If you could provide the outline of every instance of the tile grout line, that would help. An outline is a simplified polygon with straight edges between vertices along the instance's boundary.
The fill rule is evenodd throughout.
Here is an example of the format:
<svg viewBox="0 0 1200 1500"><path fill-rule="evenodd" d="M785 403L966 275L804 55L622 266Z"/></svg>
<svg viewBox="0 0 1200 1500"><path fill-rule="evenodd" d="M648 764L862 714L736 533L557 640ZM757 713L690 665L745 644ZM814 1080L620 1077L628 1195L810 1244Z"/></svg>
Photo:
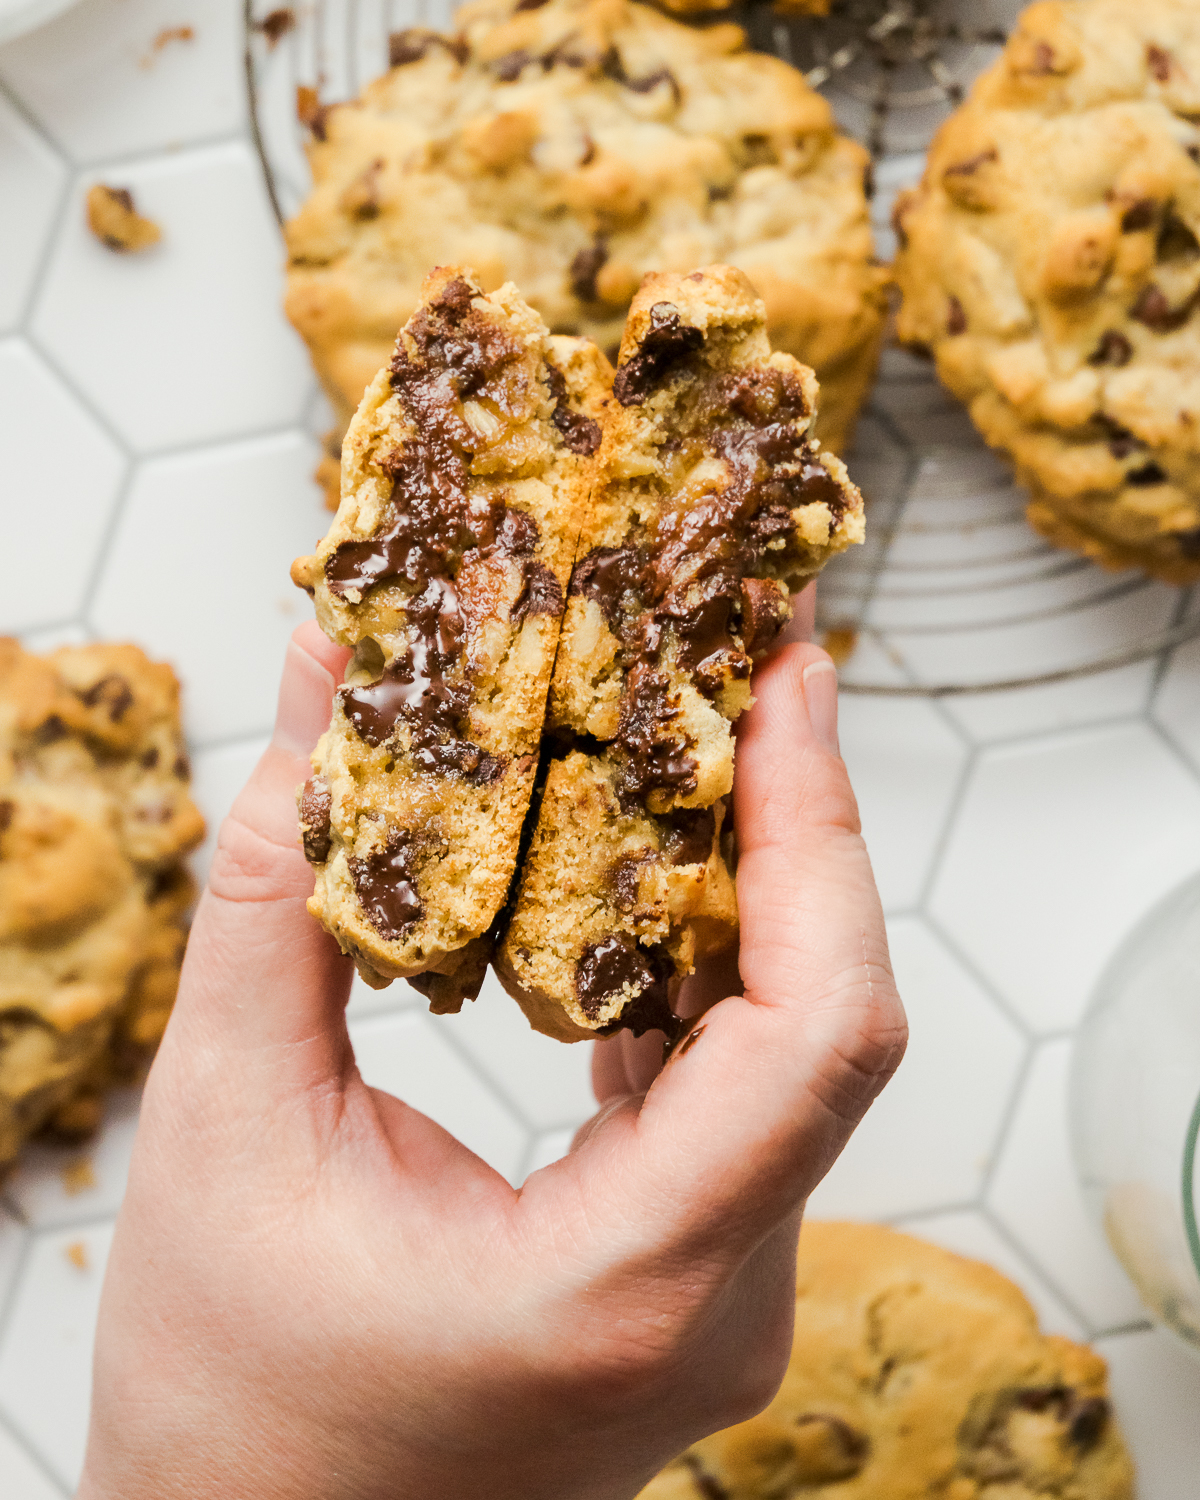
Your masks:
<svg viewBox="0 0 1200 1500"><path fill-rule="evenodd" d="M1034 1271L1083 1328L1089 1342L1096 1336L1094 1323L1062 1288L1056 1276L1049 1274L1038 1258L1012 1233L1003 1219L985 1200L980 1208L985 1219L1013 1253Z"/></svg>
<svg viewBox="0 0 1200 1500"><path fill-rule="evenodd" d="M1032 1046L1047 1038L1035 1030L988 974L961 945L930 908L926 907L921 914L931 932L992 1002L1000 1013L1013 1025L1026 1043Z"/></svg>

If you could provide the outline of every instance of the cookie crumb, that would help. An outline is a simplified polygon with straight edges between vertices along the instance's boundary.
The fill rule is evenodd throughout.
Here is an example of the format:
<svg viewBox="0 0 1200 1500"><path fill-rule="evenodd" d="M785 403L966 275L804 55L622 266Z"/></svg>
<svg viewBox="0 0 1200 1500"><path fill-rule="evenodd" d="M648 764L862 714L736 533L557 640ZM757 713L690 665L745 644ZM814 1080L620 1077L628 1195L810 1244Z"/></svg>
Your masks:
<svg viewBox="0 0 1200 1500"><path fill-rule="evenodd" d="M297 23L294 11L289 7L281 7L272 10L260 20L254 22L252 28L264 36L269 49L273 49L286 34L295 28Z"/></svg>
<svg viewBox="0 0 1200 1500"><path fill-rule="evenodd" d="M89 1269L90 1264L85 1242L81 1240L76 1240L69 1243L64 1249L64 1255L79 1271L84 1272Z"/></svg>
<svg viewBox="0 0 1200 1500"><path fill-rule="evenodd" d="M139 214L131 190L98 183L89 188L86 201L87 221L92 233L111 250L122 253L142 251L159 242L162 237L161 229L154 221Z"/></svg>
<svg viewBox="0 0 1200 1500"><path fill-rule="evenodd" d="M836 668L840 667L848 661L857 647L859 634L856 628L833 628L826 631L822 643L823 648L831 658Z"/></svg>
<svg viewBox="0 0 1200 1500"><path fill-rule="evenodd" d="M87 1158L80 1158L63 1166L59 1174L64 1190L68 1196L75 1196L83 1192L93 1189L98 1185L97 1180L91 1161Z"/></svg>

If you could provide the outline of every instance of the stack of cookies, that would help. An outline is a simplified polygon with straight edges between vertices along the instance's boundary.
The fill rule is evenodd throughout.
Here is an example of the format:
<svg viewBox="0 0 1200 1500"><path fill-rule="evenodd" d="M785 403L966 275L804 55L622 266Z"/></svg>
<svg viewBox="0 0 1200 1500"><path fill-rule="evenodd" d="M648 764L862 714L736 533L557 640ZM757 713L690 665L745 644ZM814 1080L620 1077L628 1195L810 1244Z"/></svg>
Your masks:
<svg viewBox="0 0 1200 1500"><path fill-rule="evenodd" d="M836 133L829 107L791 66L745 49L742 31L727 23L696 30L626 0L477 0L459 10L455 35L417 29L392 36L392 69L349 104L320 107L306 94L314 191L286 230L289 255L287 313L306 341L337 416L333 453L367 385L387 361L397 328L414 312L426 274L435 265L471 265L485 292L511 280L552 332L586 336L614 360L630 303L646 273L724 262L746 271L764 301L771 344L814 367L823 389L818 436L840 451L873 374L884 321L886 272L874 262L864 183L869 163L863 148ZM336 455L322 469L335 507L338 493Z"/></svg>
<svg viewBox="0 0 1200 1500"><path fill-rule="evenodd" d="M179 722L178 685L169 667L151 662L134 646L94 645L61 649L44 658L23 651L14 640L0 640L0 1172L10 1165L23 1141L38 1130L69 1138L83 1137L98 1124L102 1089L132 1076L159 1039L174 999L193 885L182 859L204 836L204 823L189 795L190 771Z"/></svg>
<svg viewBox="0 0 1200 1500"><path fill-rule="evenodd" d="M750 669L791 615L789 593L863 535L862 500L841 463L813 439L818 387L813 372L768 345L765 308L742 272L720 265L682 275L650 275L633 301L615 373L591 342L554 335L510 284L488 295L467 267L435 271L387 366L372 382L345 439L339 515L316 553L293 566L328 636L354 652L299 805L306 851L318 874L310 907L374 986L409 977L441 1011L476 995L489 957L537 1029L569 1041L624 1028L673 1030L672 997L699 954L729 946L738 931L730 843L722 828L733 777L732 721L751 703Z"/></svg>

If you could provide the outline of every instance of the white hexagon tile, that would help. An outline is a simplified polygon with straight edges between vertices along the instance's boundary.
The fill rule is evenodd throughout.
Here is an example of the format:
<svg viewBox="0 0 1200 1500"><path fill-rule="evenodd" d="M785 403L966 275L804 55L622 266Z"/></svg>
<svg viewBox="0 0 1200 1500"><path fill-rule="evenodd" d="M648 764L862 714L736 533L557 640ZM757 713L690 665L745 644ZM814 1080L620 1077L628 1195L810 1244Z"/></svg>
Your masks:
<svg viewBox="0 0 1200 1500"><path fill-rule="evenodd" d="M310 608L288 579L288 564L327 524L310 472L327 417L300 345L280 314L282 251L245 129L238 0L83 0L60 19L0 49L0 443L4 456L5 587L0 593L0 625L40 649L97 636L130 637L175 664L183 678L197 794L211 825L194 865L204 877L220 823L266 742L286 636ZM1192 1500L1200 1467L1200 1368L1154 1331L1084 1209L1068 1156L1064 1094L1071 1034L1107 954L1157 895L1200 865L1200 650L1188 646L1170 662L1019 694L943 702L845 698L841 733L889 919L895 964L912 1019L909 1059L813 1199L813 1212L882 1218L995 1264L1022 1284L1050 1330L1098 1338L1142 1473L1141 1500ZM32 1149L0 1198L0 1495L5 1500L63 1500L75 1482L84 1440L94 1317L112 1221L123 1190L139 1101L132 1091L112 1098L100 1136L83 1150ZM492 980L461 1017L431 1017L410 987L353 988L349 1022L364 1076L425 1110L513 1182L562 1155L591 1108L588 1051L539 1038ZM968 420L918 360L889 352L888 377L860 431L854 462L879 516L889 503L886 457L904 445L959 441ZM86 231L82 198L95 181L128 188L163 229L162 243L141 256L114 256ZM889 196L920 172L919 156L886 164L876 214L883 249ZM900 680L885 652L865 642L847 670ZM979 493L1009 494L1003 468L980 459ZM921 473L916 502L944 494L935 456ZM1165 599L1154 592L1139 607L1161 614Z"/></svg>

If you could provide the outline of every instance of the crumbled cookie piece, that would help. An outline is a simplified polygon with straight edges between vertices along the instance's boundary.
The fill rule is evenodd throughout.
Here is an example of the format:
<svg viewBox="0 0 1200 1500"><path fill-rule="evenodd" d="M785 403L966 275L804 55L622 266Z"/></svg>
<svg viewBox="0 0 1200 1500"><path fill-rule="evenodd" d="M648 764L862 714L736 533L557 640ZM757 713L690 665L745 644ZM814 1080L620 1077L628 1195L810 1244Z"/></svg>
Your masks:
<svg viewBox="0 0 1200 1500"><path fill-rule="evenodd" d="M120 252L135 252L144 250L161 241L161 229L155 222L138 214L131 190L96 183L89 189L86 202L88 224L93 234L110 249Z"/></svg>
<svg viewBox="0 0 1200 1500"><path fill-rule="evenodd" d="M342 446L342 507L315 555L297 561L292 576L314 596L318 619L330 638L355 650L300 800L301 837L317 878L310 907L374 986L409 977L438 1010L456 1010L479 989L490 949L488 930L506 898L535 775L547 693L570 571L600 439L598 419L612 374L599 352L579 339L553 338L511 285L485 296L469 270L442 268L427 278L421 305L401 332L390 364L371 383Z"/></svg>
<svg viewBox="0 0 1200 1500"><path fill-rule="evenodd" d="M901 338L932 350L942 380L965 402L987 442L1008 452L1032 496L1027 515L1038 532L1111 568L1137 567L1173 583L1200 579L1200 9L1190 0L1048 2L1027 9L1001 57L937 135L920 188L898 199L894 216L901 245L895 269L904 299L898 327Z"/></svg>
<svg viewBox="0 0 1200 1500"><path fill-rule="evenodd" d="M653 1480L638 1500L798 1500L815 1495L873 1500L1133 1500L1133 1467L1110 1407L1105 1362L1092 1349L1038 1331L1036 1314L1018 1288L992 1268L883 1227L863 1224L806 1222L800 1236L794 1345L788 1370L775 1398L761 1415L697 1443Z"/></svg>
<svg viewBox="0 0 1200 1500"><path fill-rule="evenodd" d="M750 669L791 615L789 592L814 576L828 558L863 538L863 500L840 462L811 438L819 388L811 370L769 347L763 303L738 269L716 266L685 275L650 275L631 306L599 457L599 477L574 566L546 725L574 753L552 763L510 923L496 958L497 972L539 1029L569 1041L619 1028L673 1030L670 1001L698 954L729 946L738 931L733 879L720 839L724 800L733 788L733 721L751 703Z"/></svg>
<svg viewBox="0 0 1200 1500"><path fill-rule="evenodd" d="M874 370L886 313L884 269L875 264L864 182L869 160L861 146L837 134L829 106L785 62L745 50L741 29L726 23L694 29L629 0L549 0L536 8L513 0L476 0L458 10L456 36L416 27L392 36L392 69L350 103L323 107L310 89L300 112L311 128L312 195L286 228L289 257L287 314L304 338L343 431L365 387L385 360L395 331L414 309L422 279L432 264L469 263L489 290L510 278L554 332L589 336L606 354L618 347L629 303L646 273L721 261L746 270L766 304L771 343L814 366L824 393L817 434L837 451L845 444Z"/></svg>
<svg viewBox="0 0 1200 1500"><path fill-rule="evenodd" d="M25 652L13 640L0 640L0 1169L13 1161L23 1140L37 1131L76 1141L98 1124L103 1089L131 1077L161 1037L174 997L193 887L182 857L203 838L204 823L189 794L190 772L179 721L178 684L169 667L151 662L133 645L67 647L43 658Z"/></svg>

